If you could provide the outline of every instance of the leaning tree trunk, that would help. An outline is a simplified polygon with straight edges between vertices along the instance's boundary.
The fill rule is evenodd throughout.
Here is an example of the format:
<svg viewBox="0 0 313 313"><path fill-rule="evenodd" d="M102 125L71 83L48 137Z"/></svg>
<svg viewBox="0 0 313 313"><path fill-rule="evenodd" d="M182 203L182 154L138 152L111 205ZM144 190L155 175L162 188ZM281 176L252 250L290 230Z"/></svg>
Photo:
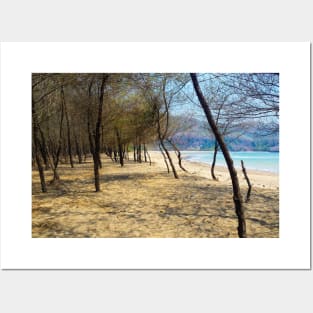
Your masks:
<svg viewBox="0 0 313 313"><path fill-rule="evenodd" d="M248 202L250 199L250 197L252 186L250 182L249 177L248 177L246 169L245 169L243 160L241 160L242 170L245 178L248 185L248 189L245 202Z"/></svg>
<svg viewBox="0 0 313 313"><path fill-rule="evenodd" d="M218 180L215 175L215 171L214 173L215 168L216 160L218 149L218 143L219 142L215 141L214 151L213 156L213 158L211 166L211 175L213 180Z"/></svg>
<svg viewBox="0 0 313 313"><path fill-rule="evenodd" d="M167 156L167 158L168 160L174 176L176 180L177 179L179 178L177 173L176 170L176 169L172 160L169 152L165 146L164 141L164 135L163 137L161 133L161 129L159 112L157 109L157 130L159 142L160 149L162 147L161 151L163 150L166 155L166 157L163 154L164 158L165 161ZM166 164L169 170L167 163Z"/></svg>
<svg viewBox="0 0 313 313"><path fill-rule="evenodd" d="M40 135L41 139L40 150L45 166L45 170L48 170L49 168L48 154L47 149L46 141L43 133L39 125L38 124L38 128Z"/></svg>
<svg viewBox="0 0 313 313"><path fill-rule="evenodd" d="M167 142L168 141L174 149L176 153L177 159L178 157L178 164L181 169L186 172L189 172L183 167L182 162L181 153L177 146L170 140L168 138Z"/></svg>
<svg viewBox="0 0 313 313"><path fill-rule="evenodd" d="M34 100L32 97L32 115L33 125L33 129L34 151L35 158L39 174L40 179L41 187L42 192L47 192L46 184L45 180L44 171L39 154L38 150L39 148L38 129L38 121L36 113Z"/></svg>
<svg viewBox="0 0 313 313"><path fill-rule="evenodd" d="M146 156L148 156L150 167L151 165L151 158L149 153L145 144L144 143L144 148L145 162L147 162L147 160Z"/></svg>
<svg viewBox="0 0 313 313"><path fill-rule="evenodd" d="M163 141L159 136L160 144L161 146L166 155L167 158L169 162L175 179L178 179L179 178L175 167L169 152L165 146Z"/></svg>
<svg viewBox="0 0 313 313"><path fill-rule="evenodd" d="M167 168L167 172L170 173L169 165L168 165L167 161L166 156L163 151L161 144L159 142L159 147L165 163Z"/></svg>
<svg viewBox="0 0 313 313"><path fill-rule="evenodd" d="M222 135L217 127L209 106L201 90L197 77L196 73L190 73L191 77L195 91L205 114L208 122L220 147L225 159L231 177L233 190L233 199L235 206L236 213L238 220L238 235L241 239L246 237L246 230L245 213L243 205L243 202L236 170L233 164L233 161L231 157L228 149L225 143Z"/></svg>

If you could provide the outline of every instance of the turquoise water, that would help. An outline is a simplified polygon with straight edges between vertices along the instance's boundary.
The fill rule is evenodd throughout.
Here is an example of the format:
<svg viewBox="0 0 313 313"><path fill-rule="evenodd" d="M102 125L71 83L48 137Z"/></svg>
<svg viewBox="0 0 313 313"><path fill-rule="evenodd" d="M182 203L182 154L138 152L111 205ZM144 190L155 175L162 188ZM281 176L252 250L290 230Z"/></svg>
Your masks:
<svg viewBox="0 0 313 313"><path fill-rule="evenodd" d="M243 160L246 168L249 169L268 171L278 173L279 171L279 153L277 152L247 151L249 152L231 152L231 155L234 162L236 168L241 168L241 164L240 161ZM213 151L182 151L182 157L187 160L195 162L200 162L210 164L212 163L213 155ZM217 156L216 165L226 166L222 153L218 152Z"/></svg>

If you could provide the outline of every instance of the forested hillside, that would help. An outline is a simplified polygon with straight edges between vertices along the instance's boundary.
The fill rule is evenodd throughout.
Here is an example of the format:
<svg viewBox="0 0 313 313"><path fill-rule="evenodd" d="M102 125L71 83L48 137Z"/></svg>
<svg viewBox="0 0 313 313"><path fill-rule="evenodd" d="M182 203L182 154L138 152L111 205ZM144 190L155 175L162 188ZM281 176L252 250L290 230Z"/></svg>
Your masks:
<svg viewBox="0 0 313 313"><path fill-rule="evenodd" d="M279 136L278 132L264 135L257 125L253 124L243 132L239 129L228 136L225 136L225 141L227 142L228 146L231 151L258 151L279 152ZM187 131L181 132L175 135L174 138L180 150L214 150L215 140L209 129L205 128L203 121L195 119L189 122L192 126Z"/></svg>

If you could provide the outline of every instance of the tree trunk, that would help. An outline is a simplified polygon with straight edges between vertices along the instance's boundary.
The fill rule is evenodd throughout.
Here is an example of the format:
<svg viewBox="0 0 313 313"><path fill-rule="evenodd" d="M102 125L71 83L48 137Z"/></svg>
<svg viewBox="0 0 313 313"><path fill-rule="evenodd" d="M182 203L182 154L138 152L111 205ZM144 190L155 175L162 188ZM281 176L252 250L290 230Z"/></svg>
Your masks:
<svg viewBox="0 0 313 313"><path fill-rule="evenodd" d="M145 158L145 162L147 162L147 160L146 156L148 156L150 167L151 165L151 158L149 153L147 149L145 143L144 145L144 150Z"/></svg>
<svg viewBox="0 0 313 313"><path fill-rule="evenodd" d="M45 170L48 170L49 168L48 155L46 141L43 133L39 125L38 128L40 135L41 139L41 143L39 143L40 147L41 154L45 165Z"/></svg>
<svg viewBox="0 0 313 313"><path fill-rule="evenodd" d="M104 149L104 145L105 147L104 142L104 127L105 126L101 125L101 149L100 149L103 154Z"/></svg>
<svg viewBox="0 0 313 313"><path fill-rule="evenodd" d="M175 179L177 179L179 178L172 160L170 155L164 144L164 139L166 134L166 130L162 136L161 132L160 117L159 109L157 107L156 111L157 115L157 130L159 142L159 146L162 147L163 151L164 151L169 162ZM167 119L167 124L165 125L168 125L168 121ZM167 115L166 114L168 120L168 113ZM164 159L166 159L165 157ZM166 127L167 129L167 126Z"/></svg>
<svg viewBox="0 0 313 313"><path fill-rule="evenodd" d="M164 151L170 164L173 174L175 179L178 179L179 178L175 167L169 152L165 146L163 140L160 140L160 145L161 143L162 148Z"/></svg>
<svg viewBox="0 0 313 313"><path fill-rule="evenodd" d="M60 110L61 108L60 117L59 136L58 144L54 160L53 173L54 174L53 179L51 182L52 183L60 179L59 175L57 171L58 164L59 164L61 148L62 148L63 136L63 128L64 110L64 99L62 95L62 88L61 90L61 101Z"/></svg>
<svg viewBox="0 0 313 313"><path fill-rule="evenodd" d="M35 108L35 105L33 97L32 98L32 113L33 125L33 129L34 151L35 158L39 174L41 186L41 189L43 193L47 192L46 183L45 181L44 170L41 163L40 157L38 151L39 146L38 133L38 121Z"/></svg>
<svg viewBox="0 0 313 313"><path fill-rule="evenodd" d="M45 180L44 171L41 162L40 157L37 150L36 145L35 146L35 153L36 161L39 173L41 185L42 192L47 192L46 184Z"/></svg>
<svg viewBox="0 0 313 313"><path fill-rule="evenodd" d="M116 163L118 162L117 153L116 149L114 148L113 152L114 160Z"/></svg>
<svg viewBox="0 0 313 313"><path fill-rule="evenodd" d="M119 160L121 167L125 166L124 165L124 156L123 149L120 136L119 130L116 127L115 130L117 141L118 146Z"/></svg>
<svg viewBox="0 0 313 313"><path fill-rule="evenodd" d="M141 163L142 161L141 148L141 144L140 142L137 146L137 162Z"/></svg>
<svg viewBox="0 0 313 313"><path fill-rule="evenodd" d="M250 199L250 197L252 186L248 177L246 170L244 166L244 164L243 160L241 160L241 164L243 173L248 185L248 189L245 202L248 202Z"/></svg>
<svg viewBox="0 0 313 313"><path fill-rule="evenodd" d="M159 142L159 147L161 152L164 159L164 161L166 165L168 173L170 173L170 171L167 161L166 156L163 151L161 144Z"/></svg>
<svg viewBox="0 0 313 313"><path fill-rule="evenodd" d="M246 230L245 213L243 205L242 196L240 190L239 182L235 168L231 156L222 136L217 127L208 104L202 93L201 89L199 85L197 77L195 73L190 73L191 77L195 91L205 114L209 124L220 147L225 159L231 177L233 190L233 199L235 206L236 213L238 220L238 235L241 239L246 237Z"/></svg>
<svg viewBox="0 0 313 313"><path fill-rule="evenodd" d="M102 167L101 163L100 154L100 135L102 119L102 115L104 98L104 89L106 81L108 77L108 75L107 74L103 74L99 94L99 100L98 113L95 132L95 136L94 157L94 168L95 184L96 192L99 192L100 190L99 171L99 167Z"/></svg>
<svg viewBox="0 0 313 313"><path fill-rule="evenodd" d="M75 167L74 166L72 153L71 138L70 126L68 114L66 104L64 92L64 88L62 85L61 90L63 100L65 116L67 127L67 145L71 168Z"/></svg>
<svg viewBox="0 0 313 313"><path fill-rule="evenodd" d="M134 162L137 162L136 155L136 146L137 145L133 144L133 156Z"/></svg>
<svg viewBox="0 0 313 313"><path fill-rule="evenodd" d="M181 169L186 172L189 172L183 167L182 162L181 153L177 146L172 142L173 141L168 139L167 141L169 142L174 149L177 157L178 159L178 164Z"/></svg>
<svg viewBox="0 0 313 313"><path fill-rule="evenodd" d="M146 151L149 161L149 165L151 166L152 164L150 155L148 151Z"/></svg>
<svg viewBox="0 0 313 313"><path fill-rule="evenodd" d="M146 148L145 142L144 144L143 142L144 154L144 160L145 164L147 161Z"/></svg>
<svg viewBox="0 0 313 313"><path fill-rule="evenodd" d="M216 160L218 149L218 143L219 142L215 141L214 151L213 156L213 158L211 166L211 173L212 179L217 181L218 179L216 178L214 170L215 170L215 166Z"/></svg>

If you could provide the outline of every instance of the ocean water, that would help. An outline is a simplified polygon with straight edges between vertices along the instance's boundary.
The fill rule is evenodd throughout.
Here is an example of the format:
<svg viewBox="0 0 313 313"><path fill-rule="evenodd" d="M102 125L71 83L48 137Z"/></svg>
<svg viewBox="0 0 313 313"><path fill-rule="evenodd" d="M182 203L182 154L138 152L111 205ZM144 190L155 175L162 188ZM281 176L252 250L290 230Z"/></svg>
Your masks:
<svg viewBox="0 0 313 313"><path fill-rule="evenodd" d="M268 171L276 173L280 172L279 171L279 152L248 151L246 152L230 152L236 168L241 170L241 165L240 161L243 160L246 168L255 170ZM213 151L182 151L182 157L187 160L195 162L200 162L204 163L211 164L213 159ZM217 156L216 165L226 166L222 153L218 152Z"/></svg>

